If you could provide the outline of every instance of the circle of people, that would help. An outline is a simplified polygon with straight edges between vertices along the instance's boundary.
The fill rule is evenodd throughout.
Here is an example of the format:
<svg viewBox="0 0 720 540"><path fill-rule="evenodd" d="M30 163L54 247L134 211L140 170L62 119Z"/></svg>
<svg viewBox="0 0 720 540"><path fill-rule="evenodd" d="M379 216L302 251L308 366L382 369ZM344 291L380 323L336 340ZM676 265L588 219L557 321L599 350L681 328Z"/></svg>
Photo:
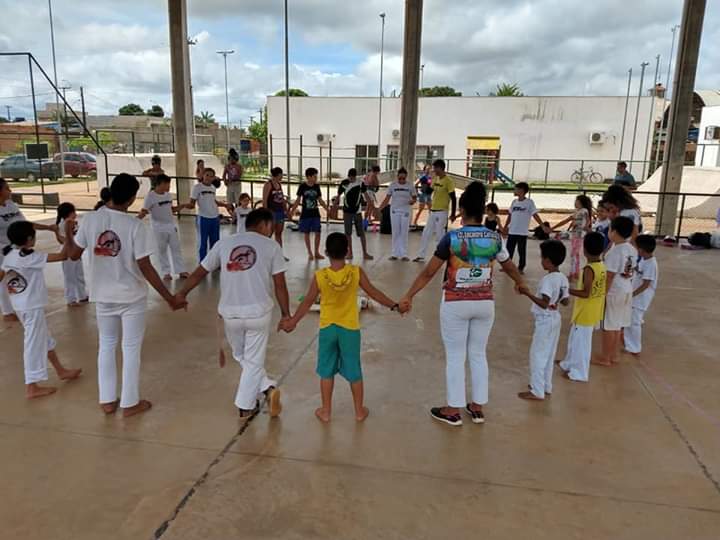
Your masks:
<svg viewBox="0 0 720 540"><path fill-rule="evenodd" d="M241 418L252 418L266 402L271 418L279 415L282 408L278 383L266 373L265 362L275 302L282 315L276 331L292 332L308 312L319 307L319 334L316 372L320 379L321 406L314 412L321 422L331 421L334 378L338 373L350 384L356 420L362 421L370 414L364 403L361 356L360 289L372 300L400 314L410 312L415 298L444 267L439 319L446 356L446 404L429 409L433 419L454 426L462 425L464 416L474 423L483 423L488 396L487 342L493 326L495 307L493 288L497 263L518 292L529 299L535 326L529 353L529 385L518 396L538 403L551 395L555 360L562 323L560 309L574 299L566 356L556 364L569 381L588 382L591 364L610 366L617 363L622 341L628 353L640 354L642 325L656 288L658 277L654 236L642 234L641 214L635 197L622 185L610 185L596 209L586 195L577 195L573 214L551 227L539 214L526 183L517 183L503 224L497 204L486 201L486 188L481 182L470 183L458 199L443 160L436 160L413 185L402 168L379 206L373 194L378 181L363 182L352 168L330 204L323 200L315 168L308 168L292 205L283 195L283 170L273 167L258 209L241 189L228 189L228 202L217 200L215 170L200 167L188 203L173 205L169 177L163 173L158 159L144 175L152 177L152 187L138 216L128 213L141 185L132 174L118 174L103 192L95 210L79 218L72 203L60 204L55 226L29 222L11 199L10 185L0 178L0 306L5 321L19 320L24 330L24 363L26 398L52 395L57 389L46 385L49 363L63 382L77 378L82 372L62 365L44 313L49 299L43 273L47 263L62 262L66 302L72 307L94 302L97 320L99 405L105 414L137 415L151 409L151 402L140 397L140 370L149 283L173 310L186 308L188 294L212 272L220 272L218 315L233 357L243 368L234 402ZM404 296L395 299L380 291L353 260L352 231L360 239L363 258L369 261L362 207L372 214L389 206L392 228L392 260L408 261L408 235L413 206L417 201L429 213L415 261L424 262L433 239L437 247ZM285 220L301 207L299 223L310 260L329 259L329 264L315 272L304 297L293 314L285 279L288 263L281 246ZM546 238L563 225L569 224L570 270L567 276L559 270L567 255L565 244L557 238L541 241L539 262L545 273L533 291L524 280L527 244L532 219L538 223L535 233ZM174 213L195 208L200 263L191 274L185 271ZM342 203L344 232L328 233L323 256L320 252L321 207L335 217ZM53 232L63 249L52 254L34 250L37 230ZM231 157L222 176L229 188L243 176L236 155ZM220 238L219 208L226 208L236 222L236 233ZM592 335L597 326L602 332L600 351L592 355ZM183 279L179 292L173 295L165 284L175 275ZM116 346L122 343L122 381L117 381ZM466 360L470 367L470 397L466 395ZM84 280L83 254L89 274L89 296ZM159 274L149 258L154 252L161 266ZM220 365L226 365L222 345L218 348ZM459 217L462 226L447 229ZM512 261L516 250L519 256L518 266ZM151 229L142 221L149 214Z"/></svg>

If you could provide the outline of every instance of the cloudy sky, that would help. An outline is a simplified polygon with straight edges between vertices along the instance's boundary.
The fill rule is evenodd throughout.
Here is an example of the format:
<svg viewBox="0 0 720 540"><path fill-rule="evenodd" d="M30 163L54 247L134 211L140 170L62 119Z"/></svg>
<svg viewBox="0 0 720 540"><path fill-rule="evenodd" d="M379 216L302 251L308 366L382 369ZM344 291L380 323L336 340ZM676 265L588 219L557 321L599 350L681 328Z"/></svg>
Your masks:
<svg viewBox="0 0 720 540"><path fill-rule="evenodd" d="M682 0L451 0L425 0L423 38L424 86L450 85L468 95L487 95L498 82L517 82L526 95L625 95L628 67L638 72L641 61L649 61L648 78L653 79L656 54L661 54L661 81L665 80L673 25L680 23ZM171 109L167 14L166 0L53 0L58 78L69 83L68 100L79 107L78 86L84 85L89 113L112 114L124 103L135 102L146 108L157 102L167 111ZM384 94L400 89L403 4L402 0L289 0L291 84L313 95L378 95L380 12L386 13ZM189 0L189 34L198 38L191 50L195 111L209 110L224 122L223 59L214 51L227 48L237 51L229 59L230 114L232 123L246 124L263 104L266 96L284 87L282 0ZM0 0L0 51L31 51L52 74L47 0ZM720 0L708 1L696 88L720 88L720 48L711 44L720 42ZM0 58L0 112L10 105L12 116L31 114L27 68L19 59ZM49 87L40 81L37 92L48 93ZM52 97L46 94L39 98L43 102Z"/></svg>

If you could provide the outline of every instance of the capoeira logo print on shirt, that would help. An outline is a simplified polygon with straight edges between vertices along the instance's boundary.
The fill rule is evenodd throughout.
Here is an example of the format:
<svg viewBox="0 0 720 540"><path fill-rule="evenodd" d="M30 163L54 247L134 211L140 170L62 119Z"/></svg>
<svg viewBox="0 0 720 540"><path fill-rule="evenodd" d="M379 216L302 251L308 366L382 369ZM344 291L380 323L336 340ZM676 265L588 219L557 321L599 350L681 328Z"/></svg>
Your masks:
<svg viewBox="0 0 720 540"><path fill-rule="evenodd" d="M245 271L250 269L255 265L257 258L257 254L255 250L252 246L242 245L234 248L231 253L226 267L229 272Z"/></svg>
<svg viewBox="0 0 720 540"><path fill-rule="evenodd" d="M23 293L26 289L28 284L26 279L20 274L12 270L7 273L6 281L7 285L6 286L9 295L19 294Z"/></svg>
<svg viewBox="0 0 720 540"><path fill-rule="evenodd" d="M114 231L108 230L100 234L97 240L94 250L94 255L101 256L116 257L119 253L121 249L121 241L117 234Z"/></svg>

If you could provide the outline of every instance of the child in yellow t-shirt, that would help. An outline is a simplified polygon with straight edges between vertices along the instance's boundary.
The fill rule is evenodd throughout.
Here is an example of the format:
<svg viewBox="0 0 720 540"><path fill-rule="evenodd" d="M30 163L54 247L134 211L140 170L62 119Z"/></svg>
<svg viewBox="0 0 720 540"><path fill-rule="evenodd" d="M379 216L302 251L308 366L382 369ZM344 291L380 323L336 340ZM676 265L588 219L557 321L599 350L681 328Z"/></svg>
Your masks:
<svg viewBox="0 0 720 540"><path fill-rule="evenodd" d="M347 236L340 233L331 233L326 240L326 254L330 260L330 267L316 271L304 300L292 317L281 322L279 328L291 332L310 309L320 294L320 322L317 373L321 380L322 407L315 411L317 418L323 422L330 422L334 377L338 372L350 383L357 421L363 421L370 413L363 403L363 383L360 357L361 339L357 293L361 287L372 299L394 311L400 311L399 305L373 286L362 269L357 266L346 264L345 259L349 248Z"/></svg>
<svg viewBox="0 0 720 540"><path fill-rule="evenodd" d="M591 357L593 329L603 318L606 289L606 272L605 265L600 259L604 249L604 238L602 234L595 232L589 232L584 239L584 252L587 262L579 280L577 289L570 289L569 294L575 297L572 316L572 326L570 331L565 359L559 363L565 377L574 381L587 382L589 378L589 370Z"/></svg>

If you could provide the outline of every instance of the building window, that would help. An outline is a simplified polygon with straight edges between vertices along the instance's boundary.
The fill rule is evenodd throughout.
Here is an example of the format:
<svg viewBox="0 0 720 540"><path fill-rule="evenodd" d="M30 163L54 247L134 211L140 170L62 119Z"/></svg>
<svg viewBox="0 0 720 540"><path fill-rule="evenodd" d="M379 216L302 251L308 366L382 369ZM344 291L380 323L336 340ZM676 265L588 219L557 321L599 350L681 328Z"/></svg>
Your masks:
<svg viewBox="0 0 720 540"><path fill-rule="evenodd" d="M358 175L365 174L369 171L372 166L378 164L378 145L356 145L355 150L355 165Z"/></svg>
<svg viewBox="0 0 720 540"><path fill-rule="evenodd" d="M399 167L399 145L388 145L387 148L385 164L385 170L393 170Z"/></svg>
<svg viewBox="0 0 720 540"><path fill-rule="evenodd" d="M420 145L416 147L416 164L419 169L422 169L424 165L431 165L434 160L444 158L444 146L434 146ZM388 145L385 163L385 170L391 170L399 168L399 145Z"/></svg>

